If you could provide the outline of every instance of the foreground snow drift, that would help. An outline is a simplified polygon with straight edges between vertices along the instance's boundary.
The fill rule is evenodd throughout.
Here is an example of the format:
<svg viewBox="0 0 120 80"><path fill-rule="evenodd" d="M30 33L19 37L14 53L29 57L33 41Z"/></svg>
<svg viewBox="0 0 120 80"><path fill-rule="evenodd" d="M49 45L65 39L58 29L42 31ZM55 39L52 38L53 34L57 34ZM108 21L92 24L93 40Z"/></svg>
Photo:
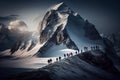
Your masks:
<svg viewBox="0 0 120 80"><path fill-rule="evenodd" d="M115 67L112 62L102 51L96 50L95 51L91 51L85 52L84 53L73 56L66 59L64 59L58 62L53 63L49 65L34 71L30 72L23 73L18 75L9 77L7 80L34 80L32 79L37 80L118 80L120 79L119 75L120 77L119 71Z"/></svg>

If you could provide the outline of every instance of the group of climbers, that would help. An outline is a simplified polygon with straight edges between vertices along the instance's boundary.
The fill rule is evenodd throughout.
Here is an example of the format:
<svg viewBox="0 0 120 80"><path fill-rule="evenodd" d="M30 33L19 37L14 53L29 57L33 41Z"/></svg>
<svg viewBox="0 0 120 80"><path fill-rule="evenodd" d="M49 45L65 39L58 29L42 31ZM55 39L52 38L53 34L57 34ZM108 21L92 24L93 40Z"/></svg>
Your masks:
<svg viewBox="0 0 120 80"><path fill-rule="evenodd" d="M64 54L64 58L70 57L73 56L73 53L72 52ZM99 48L99 46L97 44L96 46L92 46L90 47L92 51L93 50L98 50ZM78 53L83 53L83 50L81 48L80 52L78 51L75 52L76 56ZM60 56L56 58L56 61L59 61L63 58ZM84 52L88 51L88 47L86 46L84 46ZM51 63L52 63L52 59L48 59L48 64Z"/></svg>
<svg viewBox="0 0 120 80"><path fill-rule="evenodd" d="M64 58L70 57L74 55L73 54L72 52L70 53L64 54ZM56 61L59 61L63 58L60 56L56 58ZM52 63L52 59L48 59L48 64L51 63ZM75 52L76 54L78 53L76 52Z"/></svg>
<svg viewBox="0 0 120 80"><path fill-rule="evenodd" d="M91 46L91 50L98 50L99 48L99 46L97 45L93 46ZM85 53L87 50L88 52L88 47L86 45L84 48ZM81 52L82 52L82 51L81 50Z"/></svg>
<svg viewBox="0 0 120 80"><path fill-rule="evenodd" d="M52 59L48 59L48 64L51 63L52 63Z"/></svg>
<svg viewBox="0 0 120 80"><path fill-rule="evenodd" d="M74 55L73 54L72 52L70 53L64 54L64 58L66 58Z"/></svg>
<svg viewBox="0 0 120 80"><path fill-rule="evenodd" d="M57 60L55 61L59 61L63 58L59 57L55 59Z"/></svg>

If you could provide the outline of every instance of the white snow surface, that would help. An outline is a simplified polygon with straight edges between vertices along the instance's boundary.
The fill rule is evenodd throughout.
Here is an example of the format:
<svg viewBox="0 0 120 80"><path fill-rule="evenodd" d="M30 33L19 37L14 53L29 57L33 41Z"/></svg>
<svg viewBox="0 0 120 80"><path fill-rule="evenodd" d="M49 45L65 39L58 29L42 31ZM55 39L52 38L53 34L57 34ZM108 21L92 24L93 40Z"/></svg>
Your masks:
<svg viewBox="0 0 120 80"><path fill-rule="evenodd" d="M39 74L40 71L43 70L41 71L45 71L49 72L50 76L51 79L54 80L118 80L120 79L116 79L116 76L104 70L99 67L97 67L83 60L79 57L80 55L79 53L78 55L72 56L68 58L64 58L64 59L48 65L35 71L35 74ZM96 56L94 52L93 54L92 52L92 55ZM97 54L99 54L100 53L95 53ZM32 76L35 77L37 76ZM64 51L66 51L65 49ZM100 55L96 55L98 56ZM29 73L28 75L30 75Z"/></svg>
<svg viewBox="0 0 120 80"><path fill-rule="evenodd" d="M0 63L1 66L0 67L4 67L19 68L26 68L35 69L43 67L47 65L48 65L48 64L47 60L50 59L54 60L51 62L55 62L57 57L62 57L63 60L64 56L63 55L67 53L71 53L72 52L74 56L76 51L71 49L67 49L65 45L62 44L59 46L50 47L52 48L50 49L45 53L47 54L42 55L45 57L39 57L39 58L35 56L32 56L37 53L37 49L38 51L40 47L40 44L38 47L38 45L34 48L31 50L27 52L26 50L21 51L21 50L16 51L15 54L12 55L11 58L7 58L1 59L2 61ZM10 50L8 50L10 49L6 50L0 53L0 55L4 57L5 56L10 56Z"/></svg>
<svg viewBox="0 0 120 80"><path fill-rule="evenodd" d="M62 2L58 4L51 7L50 10L57 10L58 8L59 7L64 3Z"/></svg>
<svg viewBox="0 0 120 80"><path fill-rule="evenodd" d="M49 49L45 52L47 53L40 55L43 57L64 57L64 54L67 54L68 52L68 54L72 52L73 54L74 55L76 51L77 50L69 49L65 46L67 45L61 44L59 45L54 45Z"/></svg>
<svg viewBox="0 0 120 80"><path fill-rule="evenodd" d="M102 77L104 78L102 79L109 79L113 78L113 75L110 74L96 67L91 65L80 59L79 58L78 56L74 56L74 57L64 60L61 61L56 64L57 63L53 64L54 66L51 65L49 66L52 73L50 73L55 75L52 76L54 80L62 80L64 78L66 80L77 80L81 78L84 80L99 80L101 76ZM49 67L48 70L49 72Z"/></svg>

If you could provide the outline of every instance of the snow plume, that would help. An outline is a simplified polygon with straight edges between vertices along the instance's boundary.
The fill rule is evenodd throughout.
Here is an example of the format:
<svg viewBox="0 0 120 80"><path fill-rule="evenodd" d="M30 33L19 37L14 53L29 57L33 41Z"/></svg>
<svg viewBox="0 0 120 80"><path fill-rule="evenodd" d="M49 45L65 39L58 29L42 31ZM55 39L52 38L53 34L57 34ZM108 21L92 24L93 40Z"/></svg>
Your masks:
<svg viewBox="0 0 120 80"><path fill-rule="evenodd" d="M27 29L27 26L25 22L20 20L14 20L16 21L11 21L9 24L8 28L11 30L24 31L28 30Z"/></svg>

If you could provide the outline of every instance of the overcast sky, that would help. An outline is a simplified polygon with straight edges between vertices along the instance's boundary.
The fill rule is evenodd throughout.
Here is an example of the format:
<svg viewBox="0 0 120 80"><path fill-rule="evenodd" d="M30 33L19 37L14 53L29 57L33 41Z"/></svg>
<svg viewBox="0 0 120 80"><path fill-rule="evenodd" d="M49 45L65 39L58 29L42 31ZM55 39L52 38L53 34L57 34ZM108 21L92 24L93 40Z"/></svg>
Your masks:
<svg viewBox="0 0 120 80"><path fill-rule="evenodd" d="M107 33L118 32L120 29L120 4L119 0L0 0L0 17L12 15L19 15L19 19L23 20L30 28L32 30L37 28L38 24L42 19L44 15L45 14L47 9L51 7L51 6L64 1L73 11L78 12L84 19L88 19L89 21L90 22L94 24L100 33Z"/></svg>

